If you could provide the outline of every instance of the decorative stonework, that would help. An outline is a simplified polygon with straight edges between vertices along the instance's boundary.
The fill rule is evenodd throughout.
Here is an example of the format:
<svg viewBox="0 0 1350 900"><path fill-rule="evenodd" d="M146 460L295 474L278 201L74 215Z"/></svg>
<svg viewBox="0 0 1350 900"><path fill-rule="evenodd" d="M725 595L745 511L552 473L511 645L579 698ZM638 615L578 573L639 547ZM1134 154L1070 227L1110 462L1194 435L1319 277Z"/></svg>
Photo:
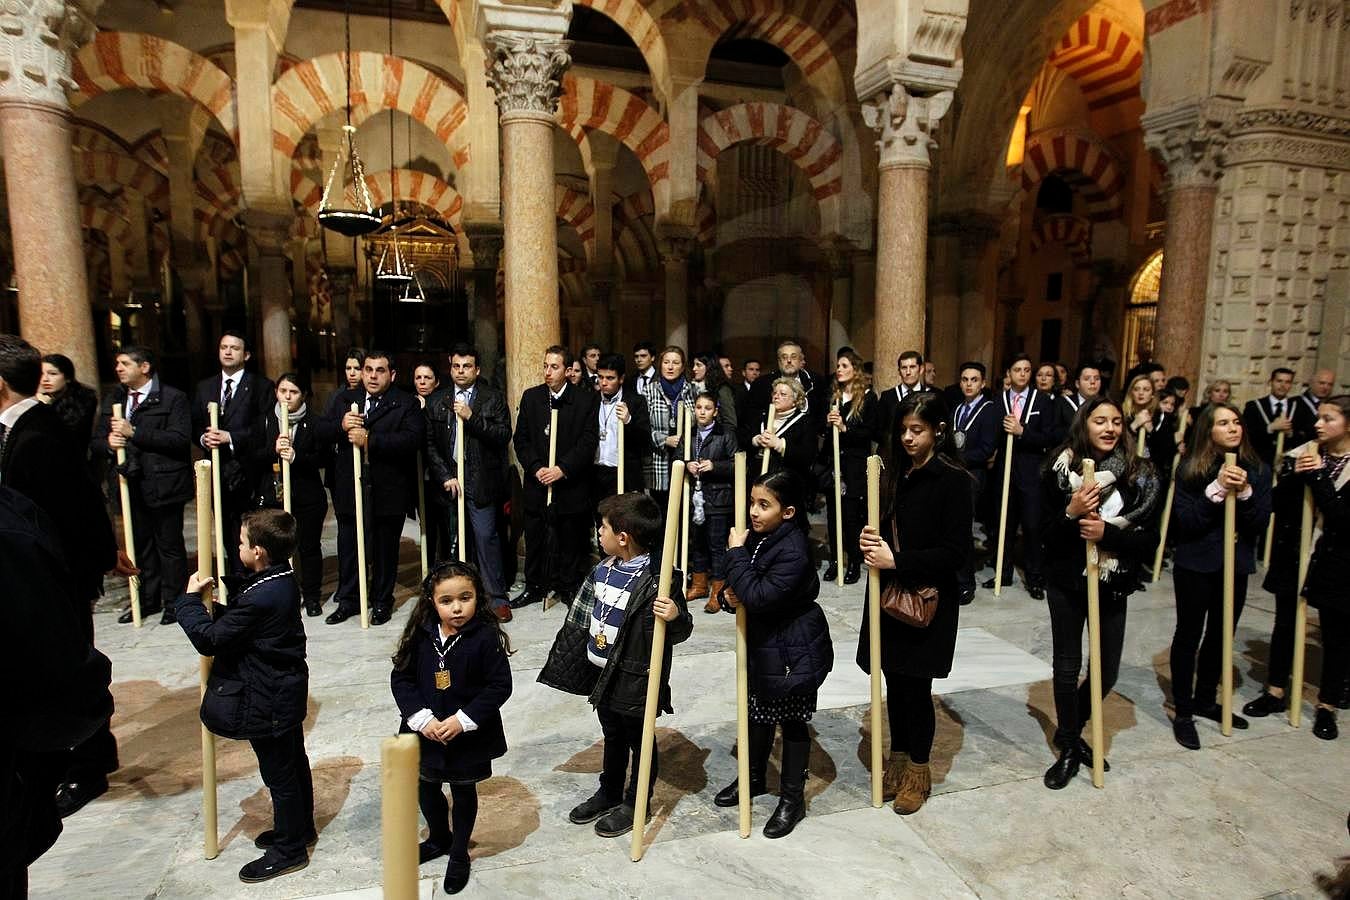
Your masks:
<svg viewBox="0 0 1350 900"><path fill-rule="evenodd" d="M1350 141L1325 141L1280 134L1267 134L1238 137L1227 146L1224 156L1226 164L1230 166L1261 161L1277 161L1321 168L1350 170Z"/></svg>
<svg viewBox="0 0 1350 900"><path fill-rule="evenodd" d="M499 265L500 256L504 246L504 237L500 232L478 233L469 232L469 237L474 266L475 269L484 269L496 272Z"/></svg>
<svg viewBox="0 0 1350 900"><path fill-rule="evenodd" d="M1267 130L1292 131L1327 137L1350 137L1350 118L1325 115L1302 109L1272 107L1268 108L1242 109L1237 114L1233 129L1235 135L1248 131Z"/></svg>
<svg viewBox="0 0 1350 900"><path fill-rule="evenodd" d="M76 88L72 75L72 56L76 48L87 42L95 31L93 18L103 0L3 0L0 4L0 101L19 101L68 108L66 91Z"/></svg>
<svg viewBox="0 0 1350 900"><path fill-rule="evenodd" d="M562 76L571 63L567 41L543 39L527 34L512 32L492 32L486 37L485 44L490 54L487 69L488 84L494 90L500 115L503 120L510 116L545 117L551 120L555 114L562 89Z"/></svg>
<svg viewBox="0 0 1350 900"><path fill-rule="evenodd" d="M917 167L928 168L931 164L931 150L936 149L937 143L934 137L941 119L950 107L953 97L953 91L941 91L928 96L914 96L902 83L893 83L888 91L883 91L861 107L865 123L879 134L878 147L880 154L879 168L904 167Z"/></svg>
<svg viewBox="0 0 1350 900"><path fill-rule="evenodd" d="M1162 159L1167 169L1168 188L1212 188L1223 173L1224 153L1229 141L1233 119L1233 107L1228 104L1211 102L1162 112L1158 115L1145 115L1142 121L1145 145Z"/></svg>

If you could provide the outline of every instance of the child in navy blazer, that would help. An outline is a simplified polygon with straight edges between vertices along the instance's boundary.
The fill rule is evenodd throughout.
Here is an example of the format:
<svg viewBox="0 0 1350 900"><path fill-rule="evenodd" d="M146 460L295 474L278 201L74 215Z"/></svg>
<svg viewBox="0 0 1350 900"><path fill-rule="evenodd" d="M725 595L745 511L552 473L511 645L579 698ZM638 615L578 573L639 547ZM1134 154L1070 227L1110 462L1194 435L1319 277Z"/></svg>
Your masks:
<svg viewBox="0 0 1350 900"><path fill-rule="evenodd" d="M492 611L478 569L469 563L442 562L424 580L421 596L408 622L392 660L391 689L402 716L400 731L420 734L419 805L429 829L429 837L419 845L419 863L450 855L444 883L447 894L459 893L468 882L470 867L468 848L478 809L477 783L491 777L491 761L504 755L507 748L499 709L511 695L510 640ZM449 783L454 812L448 806L440 785Z"/></svg>

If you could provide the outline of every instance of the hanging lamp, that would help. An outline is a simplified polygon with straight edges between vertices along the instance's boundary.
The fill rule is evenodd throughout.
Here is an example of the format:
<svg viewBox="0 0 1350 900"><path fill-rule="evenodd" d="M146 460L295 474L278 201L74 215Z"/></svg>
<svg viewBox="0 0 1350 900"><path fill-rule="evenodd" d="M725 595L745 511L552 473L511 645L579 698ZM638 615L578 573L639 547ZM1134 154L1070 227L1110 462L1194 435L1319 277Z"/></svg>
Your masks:
<svg viewBox="0 0 1350 900"><path fill-rule="evenodd" d="M352 75L350 21L351 11L350 0L347 0L344 19L346 50L344 61L346 80L346 100L343 142L325 183L317 219L322 226L348 237L355 237L368 234L380 226L381 218L375 213L363 166L355 145L356 128L351 123L351 89ZM352 191L349 197L345 183L348 174L352 183Z"/></svg>
<svg viewBox="0 0 1350 900"><path fill-rule="evenodd" d="M398 228L396 224L389 233L390 243L382 250L380 258L376 268L375 280L382 285L391 287L406 284L412 280L411 267L404 258L398 244Z"/></svg>
<svg viewBox="0 0 1350 900"><path fill-rule="evenodd" d="M426 298L419 279L416 275L415 271L410 271L410 275L409 280L402 294L399 298L400 303L420 304L425 302Z"/></svg>

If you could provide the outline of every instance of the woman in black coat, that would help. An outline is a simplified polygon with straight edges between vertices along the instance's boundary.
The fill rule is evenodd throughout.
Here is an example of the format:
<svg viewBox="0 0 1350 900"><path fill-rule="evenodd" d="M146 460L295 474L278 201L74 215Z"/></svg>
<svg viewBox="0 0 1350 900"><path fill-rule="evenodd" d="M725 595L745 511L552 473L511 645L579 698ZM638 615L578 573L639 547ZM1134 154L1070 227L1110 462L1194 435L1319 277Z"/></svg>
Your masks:
<svg viewBox="0 0 1350 900"><path fill-rule="evenodd" d="M1245 433L1241 412L1230 403L1213 403L1202 409L1187 453L1177 471L1170 535L1175 536L1174 578L1177 620L1169 658L1175 708L1174 737L1184 748L1198 750L1200 746L1193 715L1218 721L1222 716L1216 696L1221 677L1224 504L1228 492L1236 493L1237 538L1234 573L1234 627L1245 603L1248 576L1255 570L1255 546L1266 529L1271 507L1271 478L1269 470L1254 453ZM1224 463L1224 453L1236 452L1238 464L1230 467ZM1236 714L1231 718L1234 728L1246 729L1247 721Z"/></svg>
<svg viewBox="0 0 1350 900"><path fill-rule="evenodd" d="M322 530L328 507L321 469L328 465L331 448L317 442L308 405L311 396L307 380L295 373L284 373L276 381L276 402L265 415L257 446L250 452L252 468L260 473L259 493L266 506L280 507L282 500L279 491L281 475L274 475L273 465L290 459L292 511L297 521L297 560L305 613L310 616L322 615L322 592L323 560L321 544ZM280 415L282 402L288 406L289 435L280 435Z"/></svg>
<svg viewBox="0 0 1350 900"><path fill-rule="evenodd" d="M785 469L792 471L807 485L813 484L813 466L818 453L819 433L810 416L806 413L807 395L798 379L782 377L774 381L771 391L771 402L775 412L775 422L771 431L766 422L761 432L752 438L753 447L761 448L761 454L754 461L755 465L762 466L763 453L768 453L770 458L768 471L773 472Z"/></svg>
<svg viewBox="0 0 1350 900"><path fill-rule="evenodd" d="M843 583L852 585L860 579L861 554L856 539L865 523L866 485L866 461L872 450L872 442L879 438L877 426L878 399L867 385L868 378L863 368L864 362L858 354L848 351L840 356L836 368L831 409L826 419L828 427L820 448L819 463L824 471L833 473L833 450L832 429L839 430L843 523L843 546L848 560ZM836 580L837 566L844 562L833 558L838 544L835 535L837 526L831 484L827 494L827 525L831 562L823 577L826 582Z"/></svg>
<svg viewBox="0 0 1350 900"><path fill-rule="evenodd" d="M882 486L883 510L881 534L865 527L860 543L866 565L880 569L883 589L893 582L910 589L936 587L939 597L935 615L927 627L913 627L885 614L881 615L881 669L886 681L892 752L886 768L885 790L895 796L895 812L908 815L920 809L931 790L930 756L936 724L931 681L949 675L955 649L959 604L957 575L971 547L971 504L956 500L970 496L970 475L949 454L951 430L944 400L933 394L913 394L900 404L896 419L901 431L894 441L904 452L894 454L888 466L889 484ZM870 672L869 621L864 613L856 660L860 668Z"/></svg>
<svg viewBox="0 0 1350 900"><path fill-rule="evenodd" d="M758 476L751 491L749 517L753 533L733 530L729 541L726 598L731 605L744 604L747 611L747 672L749 681L750 755L750 795L766 794L766 767L776 728L781 726L783 737L780 802L763 830L767 838L785 837L805 815L804 791L810 743L808 724L817 706L817 691L834 665L827 620L816 601L820 587L806 533L805 486L792 472L782 471ZM715 796L715 805L729 807L739 803L739 782L734 781Z"/></svg>
<svg viewBox="0 0 1350 900"><path fill-rule="evenodd" d="M1060 757L1043 776L1046 787L1058 790L1069 785L1081 763L1091 765L1092 751L1080 736L1091 706L1089 676L1081 682L1083 630L1087 619L1086 540L1096 541L1099 573L1101 672L1102 698L1109 694L1117 679L1123 646L1127 597L1139 589L1157 546L1156 512L1161 483L1151 462L1138 458L1124 426L1124 415L1115 401L1100 395L1083 402L1072 421L1066 443L1050 455L1050 463L1044 473L1041 536L1044 543L1048 599L1053 641L1053 681L1057 725L1054 742ZM1097 475L1092 488L1083 483L1082 470L1085 459L1093 459Z"/></svg>
<svg viewBox="0 0 1350 900"><path fill-rule="evenodd" d="M67 356L60 354L48 354L42 358L42 377L40 390L56 411L81 461L89 460L89 444L98 407L98 395L93 389L77 381L73 363ZM97 482L101 477L101 473L90 470L90 474Z"/></svg>

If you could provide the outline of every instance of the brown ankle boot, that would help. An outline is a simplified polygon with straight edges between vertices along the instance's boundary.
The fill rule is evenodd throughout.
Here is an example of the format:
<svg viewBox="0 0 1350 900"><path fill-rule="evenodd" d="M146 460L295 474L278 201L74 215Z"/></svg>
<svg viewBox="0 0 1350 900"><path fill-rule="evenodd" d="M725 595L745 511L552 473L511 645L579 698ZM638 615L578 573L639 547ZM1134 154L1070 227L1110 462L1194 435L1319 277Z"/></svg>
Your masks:
<svg viewBox="0 0 1350 900"><path fill-rule="evenodd" d="M929 764L916 764L911 761L906 761L900 780L899 788L892 807L897 814L908 815L915 813L923 806L931 791L931 773Z"/></svg>
<svg viewBox="0 0 1350 900"><path fill-rule="evenodd" d="M909 762L908 754L903 752L893 752L887 760L883 772L882 782L883 790L883 801L888 802L895 798L899 790L903 771Z"/></svg>
<svg viewBox="0 0 1350 900"><path fill-rule="evenodd" d="M725 579L713 579L710 584L708 600L704 608L705 613L713 614L721 611L721 607L718 598L725 584Z"/></svg>
<svg viewBox="0 0 1350 900"><path fill-rule="evenodd" d="M692 573L692 581L685 593L686 601L691 602L708 596L708 573Z"/></svg>

